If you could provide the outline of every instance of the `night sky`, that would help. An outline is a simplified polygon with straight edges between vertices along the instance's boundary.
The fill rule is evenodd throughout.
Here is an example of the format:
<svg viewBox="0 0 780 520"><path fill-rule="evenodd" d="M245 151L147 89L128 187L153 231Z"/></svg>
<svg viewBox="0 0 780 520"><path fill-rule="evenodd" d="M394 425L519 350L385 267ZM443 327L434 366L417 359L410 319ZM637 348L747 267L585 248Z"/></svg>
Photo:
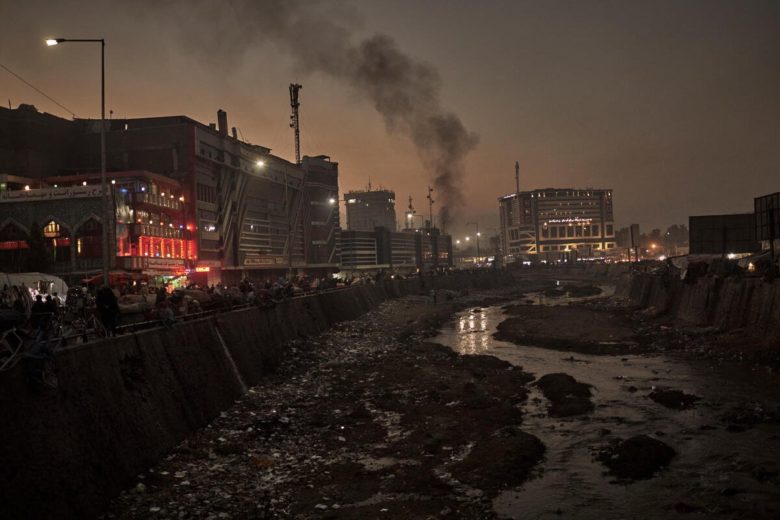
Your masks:
<svg viewBox="0 0 780 520"><path fill-rule="evenodd" d="M521 162L521 189L552 187L601 187L614 189L617 226L639 222L644 230L687 222L687 215L751 211L753 197L780 189L780 1L764 1L440 1L281 2L293 23L287 30L306 32L296 39L279 30L279 2L156 2L0 0L0 61L82 117L99 117L99 47L71 44L47 49L44 38L107 38L107 109L120 118L183 114L205 123L216 122L216 109L227 110L229 126L237 126L245 140L268 147L279 156L294 159L287 84L302 82L301 103L302 152L310 155L327 154L340 163L340 190L382 186L396 190L400 214L412 194L418 212L426 212L425 189L435 176L432 164L441 158L419 141L412 118L377 112L376 105L384 101L383 80L368 82L351 68L350 57L331 64L327 48L357 48L366 40L386 43L417 75L399 88L427 110L459 122L457 139L447 152L462 162L462 172L453 172L451 231L466 232L465 221L478 219L487 234L498 224L497 197L514 191L514 162ZM5 106L27 103L68 119L71 115L0 69L0 98ZM378 33L390 38L371 40Z"/></svg>

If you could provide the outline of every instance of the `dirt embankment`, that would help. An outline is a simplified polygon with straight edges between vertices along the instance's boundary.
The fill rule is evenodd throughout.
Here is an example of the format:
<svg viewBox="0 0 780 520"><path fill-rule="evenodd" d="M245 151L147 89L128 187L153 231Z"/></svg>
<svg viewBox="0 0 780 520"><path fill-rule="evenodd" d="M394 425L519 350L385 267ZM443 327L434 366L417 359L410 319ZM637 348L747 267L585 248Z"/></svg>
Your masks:
<svg viewBox="0 0 780 520"><path fill-rule="evenodd" d="M535 437L523 432L520 406L526 399L532 377L507 363L488 356L458 356L446 348L424 342L427 335L458 306L479 304L478 300L433 306L427 298L418 297L388 302L362 319L340 325L320 336L292 345L291 360L278 374L258 386L212 424L178 447L165 461L140 477L136 488L124 492L111 506L110 515L121 518L218 518L228 516L234 518L492 518L491 498L506 488L519 485L542 458L545 446Z"/></svg>

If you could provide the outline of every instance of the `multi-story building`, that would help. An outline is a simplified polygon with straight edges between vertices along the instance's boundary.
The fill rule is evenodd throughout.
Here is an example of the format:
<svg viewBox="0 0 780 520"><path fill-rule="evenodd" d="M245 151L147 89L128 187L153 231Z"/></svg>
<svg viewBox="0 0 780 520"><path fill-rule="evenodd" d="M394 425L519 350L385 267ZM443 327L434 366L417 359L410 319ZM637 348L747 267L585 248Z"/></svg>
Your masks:
<svg viewBox="0 0 780 520"><path fill-rule="evenodd" d="M347 229L351 231L372 231L379 226L392 231L396 231L395 192L388 190L369 190L367 191L350 191L345 194L346 206Z"/></svg>
<svg viewBox="0 0 780 520"><path fill-rule="evenodd" d="M589 257L603 255L615 249L615 243L612 190L602 189L547 188L510 194L499 198L501 248L507 262L523 259L554 260L567 258L572 254Z"/></svg>
<svg viewBox="0 0 780 520"><path fill-rule="evenodd" d="M406 273L422 270L427 271L453 267L452 243L450 235L441 234L438 229L430 229L406 230L399 232L383 228L376 228L372 231L342 231L341 250L342 266L344 270L363 270L374 271L385 269Z"/></svg>
<svg viewBox="0 0 780 520"><path fill-rule="evenodd" d="M287 273L291 269L321 273L335 270L339 262L338 165L325 156L305 157L300 166L270 154L270 149L239 140L234 127L229 134L226 112L219 110L216 124L206 125L183 116L110 120L106 137L108 178L124 182L119 172L147 172L146 178L120 185L117 195L118 219L120 205L143 215L141 223L136 215L127 228L118 228L110 246L118 255L117 267L130 269L156 262L155 269L148 267L144 271L176 273L182 269L200 283L234 282L245 276L263 279ZM36 111L32 106L14 110L0 109L0 136L10 137L0 143L0 174L28 177L34 188L47 187L61 178L61 185L82 180L93 184L100 171L99 122L86 120L69 121ZM184 248L181 259L174 256ZM173 260L163 262L169 253Z"/></svg>
<svg viewBox="0 0 780 520"><path fill-rule="evenodd" d="M306 271L315 275L323 275L337 269L340 264L340 238L338 174L338 163L332 162L328 156L321 155L314 157L304 156L301 165L305 173L304 188L306 203L305 213L304 242L307 248L306 255Z"/></svg>
<svg viewBox="0 0 780 520"><path fill-rule="evenodd" d="M780 192L773 193L754 198L754 205L756 232L756 238L759 240L763 250L771 250L774 257L780 257Z"/></svg>

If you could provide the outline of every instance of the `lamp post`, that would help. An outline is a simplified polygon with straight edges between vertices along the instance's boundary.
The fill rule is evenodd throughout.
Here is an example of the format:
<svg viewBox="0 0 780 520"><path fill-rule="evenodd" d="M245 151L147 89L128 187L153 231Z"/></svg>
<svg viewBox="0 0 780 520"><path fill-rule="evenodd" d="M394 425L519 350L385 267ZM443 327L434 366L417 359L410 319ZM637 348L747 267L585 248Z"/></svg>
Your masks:
<svg viewBox="0 0 780 520"><path fill-rule="evenodd" d="M481 259L480 246L479 237L480 239L481 234L479 230L479 226L478 222L467 222L466 225L475 225L476 229L475 228L476 234L477 255L478 261Z"/></svg>
<svg viewBox="0 0 780 520"><path fill-rule="evenodd" d="M105 123L105 39L73 39L57 38L45 40L48 46L54 46L63 43L99 43L101 47L101 112L100 131L101 153L101 192L103 220L102 231L102 264L103 284L109 286L109 266L110 262L109 249L109 233L108 229L109 225L114 225L114 219L111 217L110 212L106 179L106 146Z"/></svg>

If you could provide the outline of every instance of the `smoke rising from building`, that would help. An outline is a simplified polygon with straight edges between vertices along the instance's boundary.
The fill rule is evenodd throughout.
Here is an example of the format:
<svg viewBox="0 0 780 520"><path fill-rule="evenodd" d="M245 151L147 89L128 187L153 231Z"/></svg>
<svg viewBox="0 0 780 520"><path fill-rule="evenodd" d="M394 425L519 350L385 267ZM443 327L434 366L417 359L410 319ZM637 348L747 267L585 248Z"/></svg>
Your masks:
<svg viewBox="0 0 780 520"><path fill-rule="evenodd" d="M441 223L452 223L455 214L466 201L460 184L465 171L465 157L478 143L478 137L466 129L458 116L442 107L440 98L441 80L435 68L403 53L394 40L386 35L376 35L361 39L356 36L355 13L344 13L344 5L336 6L329 3L294 0L241 0L228 3L201 1L197 22L207 24L206 34L217 34L217 40L194 40L189 33L186 41L195 46L197 51L224 60L229 59L226 55L248 49L259 44L270 43L289 53L302 73L321 73L345 82L361 96L367 99L382 116L388 132L399 132L411 139L425 168L432 173ZM187 2L181 8L193 10L192 2Z"/></svg>

